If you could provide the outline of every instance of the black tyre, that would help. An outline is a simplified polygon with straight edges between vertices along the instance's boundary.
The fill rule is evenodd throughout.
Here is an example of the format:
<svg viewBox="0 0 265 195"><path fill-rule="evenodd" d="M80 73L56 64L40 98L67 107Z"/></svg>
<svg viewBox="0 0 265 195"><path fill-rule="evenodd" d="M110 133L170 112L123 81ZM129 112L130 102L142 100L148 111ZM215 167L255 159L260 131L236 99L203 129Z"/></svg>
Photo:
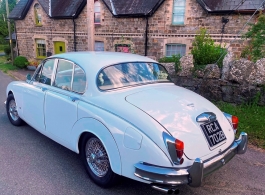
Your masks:
<svg viewBox="0 0 265 195"><path fill-rule="evenodd" d="M23 124L23 120L19 117L17 110L16 102L14 98L13 94L9 94L6 103L6 109L8 117L11 123L16 126L19 126Z"/></svg>
<svg viewBox="0 0 265 195"><path fill-rule="evenodd" d="M84 138L82 139L81 148L81 154L82 160L85 166L85 168L90 178L98 185L104 188L108 188L116 184L119 179L119 176L112 171L109 160L108 155L102 143L98 138L93 135L89 134L86 134Z"/></svg>

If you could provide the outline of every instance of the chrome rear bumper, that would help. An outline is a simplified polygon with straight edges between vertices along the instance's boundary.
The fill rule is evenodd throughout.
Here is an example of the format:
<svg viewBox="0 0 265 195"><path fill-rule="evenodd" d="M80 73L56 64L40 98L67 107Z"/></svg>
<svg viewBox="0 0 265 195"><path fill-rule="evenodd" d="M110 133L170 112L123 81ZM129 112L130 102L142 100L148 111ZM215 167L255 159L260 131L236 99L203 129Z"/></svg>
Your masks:
<svg viewBox="0 0 265 195"><path fill-rule="evenodd" d="M229 161L237 154L244 154L247 149L248 137L246 133L242 132L237 140L235 140L231 146L222 153L207 160L203 161L199 158L195 159L193 165L189 167L178 169L175 168L161 167L149 164L142 162L135 164L135 176L148 181L154 184L159 185L168 185L173 186L181 184L188 184L194 187L200 187L203 177L213 172L224 165Z"/></svg>

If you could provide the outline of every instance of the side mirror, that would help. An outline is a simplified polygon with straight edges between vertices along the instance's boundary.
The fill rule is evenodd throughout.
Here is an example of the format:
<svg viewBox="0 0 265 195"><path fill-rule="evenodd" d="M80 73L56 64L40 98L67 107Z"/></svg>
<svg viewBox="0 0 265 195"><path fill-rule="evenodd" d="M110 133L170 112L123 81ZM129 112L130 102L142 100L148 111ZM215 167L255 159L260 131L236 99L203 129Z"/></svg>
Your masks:
<svg viewBox="0 0 265 195"><path fill-rule="evenodd" d="M30 74L27 74L26 79L27 82L29 83L30 82L32 78Z"/></svg>

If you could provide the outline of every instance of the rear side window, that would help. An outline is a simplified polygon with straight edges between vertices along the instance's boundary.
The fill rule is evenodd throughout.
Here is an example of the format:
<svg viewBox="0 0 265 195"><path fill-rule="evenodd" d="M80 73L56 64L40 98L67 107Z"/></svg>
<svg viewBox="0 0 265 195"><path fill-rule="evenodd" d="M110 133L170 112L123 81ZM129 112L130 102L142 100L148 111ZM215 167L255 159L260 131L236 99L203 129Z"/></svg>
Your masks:
<svg viewBox="0 0 265 195"><path fill-rule="evenodd" d="M86 88L86 78L85 73L79 66L75 65L74 70L74 75L72 89L75 92L80 93L84 93Z"/></svg>

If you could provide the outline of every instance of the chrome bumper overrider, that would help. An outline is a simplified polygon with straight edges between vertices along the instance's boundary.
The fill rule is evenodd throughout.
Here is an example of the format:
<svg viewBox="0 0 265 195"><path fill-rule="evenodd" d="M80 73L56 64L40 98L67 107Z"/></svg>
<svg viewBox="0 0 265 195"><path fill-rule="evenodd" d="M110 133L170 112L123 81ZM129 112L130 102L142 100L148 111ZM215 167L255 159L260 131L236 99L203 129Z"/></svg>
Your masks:
<svg viewBox="0 0 265 195"><path fill-rule="evenodd" d="M247 149L248 137L246 133L242 132L239 137L239 139L235 140L231 146L223 152L207 160L203 161L199 158L195 159L193 165L189 167L178 169L175 168L161 167L149 164L142 162L135 164L135 176L148 181L154 184L159 185L169 185L173 186L181 184L188 184L194 187L200 187L203 177L211 173L226 164L230 160L237 154L244 154Z"/></svg>

